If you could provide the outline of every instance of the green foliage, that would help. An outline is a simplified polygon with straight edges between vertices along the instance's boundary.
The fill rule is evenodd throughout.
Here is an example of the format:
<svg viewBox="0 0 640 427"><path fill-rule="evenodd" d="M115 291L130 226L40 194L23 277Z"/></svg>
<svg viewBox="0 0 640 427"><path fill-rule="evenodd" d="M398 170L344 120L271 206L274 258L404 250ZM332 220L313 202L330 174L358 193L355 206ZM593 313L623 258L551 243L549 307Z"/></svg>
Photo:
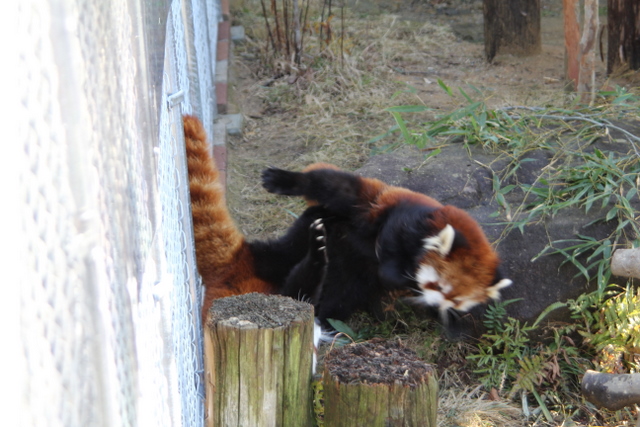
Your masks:
<svg viewBox="0 0 640 427"><path fill-rule="evenodd" d="M640 289L629 285L625 288L613 285L605 289L582 295L578 299L555 303L545 310L531 326L506 316L506 306L517 300L511 300L497 303L489 308L484 322L487 330L480 340L477 352L466 357L479 376L479 380L488 390L495 388L498 392L511 398L524 394L532 397L547 421L552 422L551 411L559 409L555 405L561 405L564 410L580 411L581 405L576 396L580 377L586 369L595 369L606 372L618 373L639 372L640 362ZM559 308L568 309L575 322L570 324L551 326L541 329L542 322L550 312ZM545 331L547 338L544 342L531 341L532 334L539 335Z"/></svg>
<svg viewBox="0 0 640 427"><path fill-rule="evenodd" d="M312 382L313 396L313 408L315 425L318 427L324 427L324 391L323 382L320 380L315 380Z"/></svg>
<svg viewBox="0 0 640 427"><path fill-rule="evenodd" d="M589 212L597 208L602 210L601 222L615 221L614 233L602 240L585 234L577 235L575 239L551 241L536 258L546 255L559 254L565 257L565 263L573 264L586 281L595 279L601 288L607 285L610 275L608 268L613 251L622 241L633 241L635 246L640 246L640 226L637 220L639 213L630 202L638 198L640 183L640 138L615 125L611 120L637 120L640 98L620 87L599 94L600 105L588 108L573 104L568 108L546 108L514 107L492 110L482 99L482 91L470 85L474 99L460 87L457 92L438 79L438 84L447 95L460 100L464 106L443 115L436 115L433 119L419 122L410 122L408 118L432 112L427 107L420 105L399 106L387 108L397 124L382 137L399 131L403 142L424 150L460 141L467 145L476 144L510 160L509 165L504 171L493 171L493 191L500 210L492 216L505 218L506 232L516 229L523 233L526 226L553 216L564 209L577 208ZM551 163L541 170L533 184L515 183L515 174L522 165L532 160L527 154L536 150L544 150L551 154ZM629 154L617 154L589 146L596 140L611 137L610 131L620 132L629 144ZM515 206L509 202L509 194L519 190L524 196L522 204Z"/></svg>
<svg viewBox="0 0 640 427"><path fill-rule="evenodd" d="M351 343L355 343L365 341L367 338L367 334L362 332L358 332L354 331L351 327L344 322L336 319L327 319L328 322L337 333L333 344L339 347Z"/></svg>
<svg viewBox="0 0 640 427"><path fill-rule="evenodd" d="M577 331L598 356L598 362L602 370L609 372L621 371L632 372L640 372L640 358L638 352L640 348L640 288L628 284L625 289L616 285L612 285L603 291L597 291L567 302L567 306L571 311L577 323L586 326Z"/></svg>
<svg viewBox="0 0 640 427"><path fill-rule="evenodd" d="M414 113L422 113L432 110L422 105L414 105L390 107L386 109L393 117L396 122L394 129L400 129L404 143L423 149L436 138L454 138L461 139L466 143L472 144L479 143L483 145L498 144L518 129L515 122L506 114L498 110L490 110L483 101L475 101L460 87L459 92L469 104L442 116L437 116L435 120L424 122L419 130L411 130L409 123L404 120L403 114ZM438 83L449 96L454 97L454 92L442 80L438 79ZM480 90L470 84L470 88L479 94Z"/></svg>
<svg viewBox="0 0 640 427"><path fill-rule="evenodd" d="M488 390L495 388L501 393L505 388L509 389L519 371L520 362L532 357L529 334L535 327L523 325L517 320L510 317L505 320L506 314L506 306L518 300L513 299L496 303L488 307L485 316L484 323L487 331L483 336L478 347L478 353L470 355L466 358L476 365L475 373L480 374L480 381Z"/></svg>

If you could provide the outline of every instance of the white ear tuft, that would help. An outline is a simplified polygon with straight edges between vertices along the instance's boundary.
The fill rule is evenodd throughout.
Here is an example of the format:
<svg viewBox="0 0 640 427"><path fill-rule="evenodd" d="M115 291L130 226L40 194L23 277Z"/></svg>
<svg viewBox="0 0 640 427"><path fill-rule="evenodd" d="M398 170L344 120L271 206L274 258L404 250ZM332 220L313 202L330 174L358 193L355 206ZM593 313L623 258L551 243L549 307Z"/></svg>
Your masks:
<svg viewBox="0 0 640 427"><path fill-rule="evenodd" d="M487 288L487 294L490 298L495 299L499 299L500 297L500 289L502 289L511 285L512 281L509 279L503 279L491 287Z"/></svg>
<svg viewBox="0 0 640 427"><path fill-rule="evenodd" d="M447 224L437 235L424 239L424 247L427 251L431 250L435 250L443 257L449 254L452 248L455 235L455 231L451 225Z"/></svg>

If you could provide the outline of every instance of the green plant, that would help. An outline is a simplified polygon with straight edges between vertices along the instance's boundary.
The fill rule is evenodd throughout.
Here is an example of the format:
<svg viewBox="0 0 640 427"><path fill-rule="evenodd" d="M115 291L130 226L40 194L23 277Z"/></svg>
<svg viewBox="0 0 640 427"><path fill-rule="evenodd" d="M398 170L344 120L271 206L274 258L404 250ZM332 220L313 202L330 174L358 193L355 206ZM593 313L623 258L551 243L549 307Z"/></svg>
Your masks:
<svg viewBox="0 0 640 427"><path fill-rule="evenodd" d="M407 118L432 111L422 105L395 106L387 109L397 124L380 138L399 131L405 144L413 145L422 150L439 147L460 139L465 145L476 144L510 160L505 170L493 171L493 192L501 211L495 212L494 217L504 216L505 234L516 228L522 232L526 226L553 216L564 209L579 208L588 212L597 206L604 212L599 222L615 221L615 230L602 240L582 233L573 239L551 241L536 257L553 254L560 254L565 257L565 263L573 264L588 282L595 278L601 288L607 284L610 276L608 269L611 254L622 241L632 241L635 247L640 245L639 213L630 202L638 197L640 182L640 138L611 122L627 117L635 121L640 103L640 98L617 86L613 91L599 93L600 105L583 109L574 103L570 108L512 107L491 110L484 101L472 99L462 88L457 89L464 106L449 113L419 123L409 122ZM533 183L519 183L515 180L516 172L524 163L533 160L526 155L534 150L544 150L552 156L549 165L542 169ZM608 153L596 147L590 147L591 143L602 138L610 138L611 130L620 133L630 145L628 154ZM507 196L515 190L522 191L524 202L514 206ZM439 86L453 99L458 95L439 79ZM474 86L470 86L475 96L482 96L482 92ZM413 93L410 87L404 92Z"/></svg>
<svg viewBox="0 0 640 427"><path fill-rule="evenodd" d="M535 214L554 215L563 209L574 206L582 208L587 212L600 201L600 208L607 211L601 220L605 222L616 221L616 228L609 237L599 240L587 235L577 235L576 239L552 241L543 249L537 257L547 254L562 254L567 262L573 264L586 279L590 280L595 277L601 288L607 284L610 277L609 266L612 253L625 234L628 240L636 240L640 234L640 230L636 218L639 214L631 204L631 200L638 195L637 177L640 172L640 158L634 155L620 156L611 152L607 155L596 148L592 153L580 153L578 165L567 165L559 169L555 186L551 187L538 198L539 204L530 211L528 217L529 221Z"/></svg>
<svg viewBox="0 0 640 427"><path fill-rule="evenodd" d="M498 145L502 142L513 139L513 134L519 132L518 124L502 111L489 109L484 101L475 101L461 88L457 89L468 104L447 114L436 116L435 120L422 122L415 131L404 118L405 114L431 112L431 109L423 105L411 105L390 107L386 109L394 118L396 125L385 134L371 141L371 143L398 130L401 132L404 143L423 149L431 142L438 138L457 138L468 144ZM455 97L454 91L438 78L438 85L450 96ZM481 94L480 90L472 85L468 86L477 94ZM414 93L415 89L410 88L406 92Z"/></svg>
<svg viewBox="0 0 640 427"><path fill-rule="evenodd" d="M474 363L477 368L473 371L480 375L480 380L487 390L494 388L501 392L506 388L510 388L510 384L514 379L513 375L517 370L519 361L530 355L529 334L534 328L526 325L522 325L516 319L510 318L506 319L506 306L520 299L514 299L495 303L487 308L483 322L487 330L480 341L478 347L478 353L470 355L466 358Z"/></svg>
<svg viewBox="0 0 640 427"><path fill-rule="evenodd" d="M547 422L554 422L545 400L561 401L560 396L571 391L569 384L576 386L575 378L582 373L587 365L587 360L580 356L580 352L573 342L558 330L553 330L553 339L546 343L531 340L531 334L538 329L543 319L551 312L565 304L554 304L541 313L537 320L531 326L511 317L506 318L506 306L516 301L515 299L496 303L488 308L484 321L487 331L480 339L477 352L467 356L467 360L475 366L474 372L480 375L479 380L487 390L493 389L511 399L520 394L533 396Z"/></svg>
<svg viewBox="0 0 640 427"><path fill-rule="evenodd" d="M339 347L351 343L355 343L365 341L369 336L365 333L361 332L357 332L344 322L336 319L326 319L331 326L337 333L334 339L334 345Z"/></svg>
<svg viewBox="0 0 640 427"><path fill-rule="evenodd" d="M467 360L474 366L474 372L479 374L479 381L489 390L493 388L512 399L519 395L532 397L549 423L554 421L551 412L561 406L564 411L575 414L583 410L580 397L574 391L579 388L579 378L587 368L616 373L637 372L640 367L640 289L629 285L624 288L611 284L605 290L597 290L566 302L558 302L545 309L531 326L506 316L506 306L517 300L503 301L488 308L485 321L487 331L480 339L477 352L467 356ZM569 324L549 325L543 329L547 332L547 340L534 342L529 338L533 333L540 334L542 322L550 312L561 308L568 309L575 322ZM612 416L603 413L599 416Z"/></svg>
<svg viewBox="0 0 640 427"><path fill-rule="evenodd" d="M577 331L584 339L585 344L591 347L596 355L598 368L606 372L640 372L640 288L628 284L624 288L617 285L610 285L604 290L586 294L574 300L567 301L566 305L571 311L575 320L585 327Z"/></svg>

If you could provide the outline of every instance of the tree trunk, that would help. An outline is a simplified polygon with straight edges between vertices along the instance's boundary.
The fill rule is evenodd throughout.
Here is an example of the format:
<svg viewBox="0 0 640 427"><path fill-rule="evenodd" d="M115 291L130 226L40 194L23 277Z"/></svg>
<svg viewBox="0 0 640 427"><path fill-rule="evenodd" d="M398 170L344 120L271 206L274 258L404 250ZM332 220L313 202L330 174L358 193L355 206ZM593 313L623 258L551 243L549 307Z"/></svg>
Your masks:
<svg viewBox="0 0 640 427"><path fill-rule="evenodd" d="M484 21L485 55L490 63L498 53L507 53L523 55L536 54L541 51L540 10L540 0L484 0Z"/></svg>
<svg viewBox="0 0 640 427"><path fill-rule="evenodd" d="M577 90L580 96L581 103L591 104L595 98L595 50L598 26L598 0L584 0L584 21L580 43L579 72L579 77Z"/></svg>
<svg viewBox="0 0 640 427"><path fill-rule="evenodd" d="M579 0L563 0L564 31L565 45L565 79L570 86L569 90L576 90L579 78L579 42L580 38L579 19L579 10L578 8Z"/></svg>
<svg viewBox="0 0 640 427"><path fill-rule="evenodd" d="M325 358L325 367L323 375L324 401L324 422L326 426L339 427L363 426L370 427L386 427L407 426L436 427L437 401L438 386L435 371L427 364L419 360L413 352L396 343L389 343L378 341L373 341L366 343L356 344L332 350Z"/></svg>
<svg viewBox="0 0 640 427"><path fill-rule="evenodd" d="M216 300L208 314L205 330L206 427L247 426L257 427L268 426L308 426L312 424L311 390L313 347L313 306L287 297L258 294L248 294Z"/></svg>
<svg viewBox="0 0 640 427"><path fill-rule="evenodd" d="M640 2L637 0L608 0L607 4L608 8L608 33L607 74L613 73L620 67L625 65L634 70L640 69Z"/></svg>

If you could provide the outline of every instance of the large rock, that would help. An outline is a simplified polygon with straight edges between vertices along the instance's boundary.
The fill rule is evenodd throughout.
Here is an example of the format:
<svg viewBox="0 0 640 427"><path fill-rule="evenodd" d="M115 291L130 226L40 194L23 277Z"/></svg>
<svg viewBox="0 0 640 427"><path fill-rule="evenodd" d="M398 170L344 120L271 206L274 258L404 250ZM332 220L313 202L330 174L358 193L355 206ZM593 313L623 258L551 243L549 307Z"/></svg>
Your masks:
<svg viewBox="0 0 640 427"><path fill-rule="evenodd" d="M424 162L424 154L410 148L404 148L396 152L372 157L357 173L426 194L445 204L450 204L467 210L482 226L489 240L497 243L497 248L502 260L502 270L505 276L513 280L514 284L502 291L502 299L522 299L507 306L508 315L532 323L544 309L554 302L575 298L582 294L595 288L596 283L588 283L578 270L561 255L547 255L533 260L551 241L575 239L578 234L591 236L597 239L606 238L617 227L614 221L607 223L593 221L604 217L604 211L593 208L586 215L583 209L573 208L563 210L554 217L525 226L522 234L518 229L507 231L505 212L496 202L493 186L494 173L502 176L509 160L486 153L479 147L471 147L469 152L462 144L453 144L442 148L442 152ZM534 184L540 172L549 162L550 156L546 151L540 151L526 154L530 161L521 163L519 171L503 184ZM448 332L454 336L465 334L476 336L483 331L482 314L487 307L478 307L469 314L454 322ZM519 188L506 195L508 202L515 208L524 198L524 194ZM554 311L548 319L569 321L568 312ZM635 197L636 209L640 208Z"/></svg>

